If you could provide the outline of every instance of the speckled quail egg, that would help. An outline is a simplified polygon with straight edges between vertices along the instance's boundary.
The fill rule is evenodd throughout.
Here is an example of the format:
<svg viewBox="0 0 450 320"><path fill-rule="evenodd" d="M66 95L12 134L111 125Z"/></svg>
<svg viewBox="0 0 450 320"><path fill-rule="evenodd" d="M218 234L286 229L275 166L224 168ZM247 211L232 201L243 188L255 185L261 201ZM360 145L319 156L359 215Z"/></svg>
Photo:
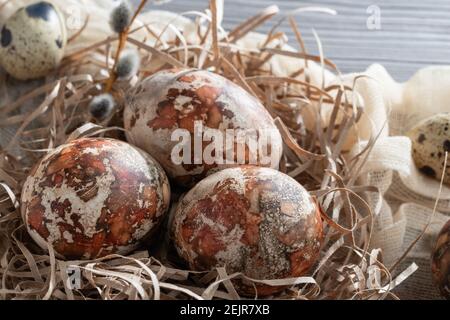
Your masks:
<svg viewBox="0 0 450 320"><path fill-rule="evenodd" d="M450 186L450 164L444 169L445 152L450 152L450 113L440 113L424 120L411 129L407 134L412 141L412 154L415 164L422 173L439 180L443 170L445 169L444 183Z"/></svg>
<svg viewBox="0 0 450 320"><path fill-rule="evenodd" d="M64 55L64 50L67 40L67 33L64 18L61 12L54 4L45 1L41 1L22 8L12 15L1 28L0 35L0 65L12 76L20 80L25 80L43 77L58 66Z"/></svg>
<svg viewBox="0 0 450 320"><path fill-rule="evenodd" d="M210 270L216 267L225 267L229 274L240 272L253 279L277 279L303 276L318 259L322 240L322 224L320 208L305 188L292 178L278 171L268 168L252 166L242 166L234 168L225 169L207 177L201 181L183 197L176 210L172 224L172 235L178 252L188 263L192 269L203 271ZM251 296L257 292L259 296L267 296L283 290L283 287L260 284L253 285L244 280L235 282L241 294Z"/></svg>
<svg viewBox="0 0 450 320"><path fill-rule="evenodd" d="M82 138L62 145L47 154L33 169L25 181L21 198L21 212L26 227L30 235L42 249L47 249L48 244L52 245L58 255L68 259L91 259L111 254L127 254L136 248L142 240L149 238L160 224L169 206L170 196L170 185L162 167L148 155L127 143L118 140L102 138Z"/></svg>

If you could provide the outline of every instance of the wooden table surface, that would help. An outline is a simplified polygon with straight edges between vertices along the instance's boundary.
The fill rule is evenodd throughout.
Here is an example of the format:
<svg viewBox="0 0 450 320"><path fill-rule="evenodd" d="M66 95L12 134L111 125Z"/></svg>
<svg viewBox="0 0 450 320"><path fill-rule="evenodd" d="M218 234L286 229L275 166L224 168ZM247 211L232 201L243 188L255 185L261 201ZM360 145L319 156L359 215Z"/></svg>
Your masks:
<svg viewBox="0 0 450 320"><path fill-rule="evenodd" d="M311 0L307 1L291 0L225 0L225 13L224 26L228 29L273 3L279 6L282 14L286 14L297 8L311 5L331 8L339 12L336 16L320 13L300 13L296 17L309 51L317 53L316 46L312 30L316 30L322 42L325 55L334 61L343 72L363 71L371 64L377 62L383 64L395 79L399 81L407 80L411 76L420 68L429 65L450 64L450 0L434 0L430 1L414 0ZM150 4L149 8L162 9L177 12L182 12L190 10L202 10L208 6L208 0L174 0L158 5ZM279 28L286 32L290 39L295 39L287 22ZM276 18L261 26L259 30L268 31ZM373 27L374 18L379 11L379 29ZM368 28L368 18L369 24L373 28Z"/></svg>

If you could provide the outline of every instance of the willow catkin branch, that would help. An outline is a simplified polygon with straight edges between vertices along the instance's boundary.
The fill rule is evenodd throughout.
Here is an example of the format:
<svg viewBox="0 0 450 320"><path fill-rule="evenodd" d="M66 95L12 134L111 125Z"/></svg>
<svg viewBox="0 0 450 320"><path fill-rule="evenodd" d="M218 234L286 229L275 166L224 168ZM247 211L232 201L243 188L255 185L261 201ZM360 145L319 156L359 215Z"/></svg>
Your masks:
<svg viewBox="0 0 450 320"><path fill-rule="evenodd" d="M117 74L116 69L121 53L125 47L131 27L136 19L140 13L144 8L148 0L141 0L138 8L135 12L129 24L124 31L119 34L119 42L117 50L114 59L114 63L111 69L110 73L110 77L107 81L105 87L105 93L110 93L114 84L118 78Z"/></svg>
<svg viewBox="0 0 450 320"><path fill-rule="evenodd" d="M216 0L210 0L210 6L212 18L212 24L211 22L212 28L211 27L212 37L212 41L213 47L214 59L216 60L220 59L220 52L218 42L218 22L217 11Z"/></svg>

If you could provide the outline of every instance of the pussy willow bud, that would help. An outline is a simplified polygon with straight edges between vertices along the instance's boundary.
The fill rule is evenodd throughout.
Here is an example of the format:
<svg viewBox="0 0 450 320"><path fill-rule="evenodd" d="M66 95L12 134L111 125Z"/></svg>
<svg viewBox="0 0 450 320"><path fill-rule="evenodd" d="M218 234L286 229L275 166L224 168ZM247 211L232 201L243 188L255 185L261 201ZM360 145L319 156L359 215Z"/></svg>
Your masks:
<svg viewBox="0 0 450 320"><path fill-rule="evenodd" d="M93 98L89 105L89 111L92 116L96 119L100 121L101 121L109 117L112 113L115 107L115 101L111 94L102 94Z"/></svg>
<svg viewBox="0 0 450 320"><path fill-rule="evenodd" d="M138 73L140 65L140 57L138 51L134 49L128 49L122 53L117 64L116 69L116 73L119 80L125 80L130 78Z"/></svg>
<svg viewBox="0 0 450 320"><path fill-rule="evenodd" d="M111 27L114 32L118 33L122 33L128 27L131 22L132 17L133 15L133 11L132 7L128 1L124 0L122 1L121 1L119 5L114 8L111 13L110 22Z"/></svg>

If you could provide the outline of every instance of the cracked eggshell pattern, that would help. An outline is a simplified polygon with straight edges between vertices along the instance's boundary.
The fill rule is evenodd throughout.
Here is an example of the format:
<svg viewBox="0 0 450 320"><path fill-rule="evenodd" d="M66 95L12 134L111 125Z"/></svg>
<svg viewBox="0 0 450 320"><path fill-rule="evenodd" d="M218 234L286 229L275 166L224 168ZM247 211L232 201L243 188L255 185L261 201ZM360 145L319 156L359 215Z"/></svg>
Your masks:
<svg viewBox="0 0 450 320"><path fill-rule="evenodd" d="M209 176L200 182L181 200L174 217L172 227L172 235L178 252L194 270L209 270L218 266L225 266L228 273L241 272L252 279L277 279L301 276L315 263L319 255L322 238L322 222L319 208L308 192L296 181L290 177L273 169L249 166L244 166L224 170ZM283 288L257 284L258 295L269 295L279 291ZM237 286L243 295L254 295L254 289L243 280L238 282Z"/></svg>
<svg viewBox="0 0 450 320"><path fill-rule="evenodd" d="M100 138L82 138L61 146L49 153L33 168L24 185L22 195L22 217L30 235L43 249L47 249L47 243L51 244L59 255L68 259L91 259L114 253L127 254L138 246L140 241L152 234L168 209L170 200L170 188L167 177L158 163L142 151L122 141Z"/></svg>
<svg viewBox="0 0 450 320"><path fill-rule="evenodd" d="M450 219L444 226L438 235L432 257L432 263L431 267L433 276L433 280L443 296L448 300L450 300Z"/></svg>
<svg viewBox="0 0 450 320"><path fill-rule="evenodd" d="M225 129L273 130L274 136L267 145L275 160L270 165L277 170L282 153L282 139L270 115L263 105L258 100L243 89L229 80L219 75L207 71L171 69L159 72L144 80L131 95L124 112L124 126L128 131L127 140L148 152L159 161L171 178L181 185L192 185L207 175L222 169L237 165L213 164L185 164L177 165L172 162L171 157L172 150L179 141L171 141L171 135L173 131L180 128L190 131L192 141L194 141L194 121L202 121L204 126L225 133ZM203 150L208 145L204 141Z"/></svg>
<svg viewBox="0 0 450 320"><path fill-rule="evenodd" d="M67 40L67 33L65 23L65 19L60 11L55 5L45 1L41 1L19 9L15 14L8 19L4 25L0 27L0 63L9 74L18 79L23 80L38 78L46 75L58 66L64 55L64 50Z"/></svg>
<svg viewBox="0 0 450 320"><path fill-rule="evenodd" d="M407 134L412 141L412 156L417 167L423 173L438 180L440 180L443 169L444 171L445 152L450 152L450 113L440 113L424 120L411 129ZM450 165L449 163L445 169L444 183L450 186Z"/></svg>

